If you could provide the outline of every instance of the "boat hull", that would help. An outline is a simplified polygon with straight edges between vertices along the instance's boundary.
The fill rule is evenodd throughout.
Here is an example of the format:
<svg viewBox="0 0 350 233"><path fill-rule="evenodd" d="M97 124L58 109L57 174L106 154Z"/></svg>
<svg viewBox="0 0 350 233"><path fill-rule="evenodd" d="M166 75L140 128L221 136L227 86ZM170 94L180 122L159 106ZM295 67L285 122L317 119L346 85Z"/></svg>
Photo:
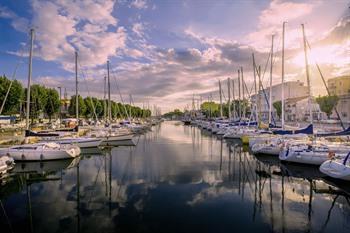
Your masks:
<svg viewBox="0 0 350 233"><path fill-rule="evenodd" d="M280 146L274 145L265 145L255 144L252 148L253 153L256 154L264 154L278 156L281 150Z"/></svg>
<svg viewBox="0 0 350 233"><path fill-rule="evenodd" d="M333 178L349 181L350 181L350 166L347 166L342 163L342 161L340 161L334 160L336 161L330 160L326 160L320 167L320 171L325 174Z"/></svg>
<svg viewBox="0 0 350 233"><path fill-rule="evenodd" d="M126 135L121 135L111 136L107 136L100 139L102 139L101 146L121 145L126 144L128 145L134 142L132 140L134 135L132 134L128 134Z"/></svg>
<svg viewBox="0 0 350 233"><path fill-rule="evenodd" d="M329 159L328 152L315 152L311 150L312 151L297 151L285 149L284 149L280 152L279 157L281 161L284 161L289 162L306 164L313 165L320 165Z"/></svg>
<svg viewBox="0 0 350 233"><path fill-rule="evenodd" d="M95 138L83 139L76 139L72 138L74 139L68 139L58 140L54 142L64 145L67 145L72 144L77 146L81 148L93 148L97 147L101 144L102 140L100 139Z"/></svg>
<svg viewBox="0 0 350 233"><path fill-rule="evenodd" d="M41 149L27 149L31 147L26 148L26 146L20 147L20 146L15 148L8 148L4 150L2 150L2 153L6 154L6 155L11 157L16 161L37 161L52 160L69 159L74 158L79 156L81 152L80 148L76 146L70 146L70 148L61 149L57 150L44 150L40 148Z"/></svg>

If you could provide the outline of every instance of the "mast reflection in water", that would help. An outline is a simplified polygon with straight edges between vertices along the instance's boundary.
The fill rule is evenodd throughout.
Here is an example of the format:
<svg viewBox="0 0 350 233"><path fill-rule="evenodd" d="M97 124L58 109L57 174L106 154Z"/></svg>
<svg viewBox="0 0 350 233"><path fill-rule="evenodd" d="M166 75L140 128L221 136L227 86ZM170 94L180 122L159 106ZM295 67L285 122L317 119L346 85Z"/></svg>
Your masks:
<svg viewBox="0 0 350 233"><path fill-rule="evenodd" d="M304 167L299 165L285 164L280 165L278 158L266 156L253 156L236 141L228 141L191 126L184 126L178 122L164 122L139 138L136 147L121 147L109 148L86 155L74 160L58 161L39 163L17 164L12 174L4 180L0 190L0 222L1 232L189 232L338 232L350 232L350 192L349 183L337 183L324 177L315 167Z"/></svg>

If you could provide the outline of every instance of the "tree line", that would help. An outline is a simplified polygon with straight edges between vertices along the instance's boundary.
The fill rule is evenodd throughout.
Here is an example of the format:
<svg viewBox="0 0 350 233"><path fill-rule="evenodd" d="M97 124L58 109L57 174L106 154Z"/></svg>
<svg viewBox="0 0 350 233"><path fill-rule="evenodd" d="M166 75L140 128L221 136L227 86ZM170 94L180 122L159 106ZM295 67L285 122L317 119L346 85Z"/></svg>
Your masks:
<svg viewBox="0 0 350 233"><path fill-rule="evenodd" d="M30 118L33 120L38 118L43 114L51 120L53 117L57 117L60 109L61 103L58 91L53 88L48 88L42 85L35 84L31 86L30 97ZM2 111L0 114L5 115L14 115L20 113L21 116L25 116L26 108L26 104L27 88L24 88L20 82L14 79L11 86L11 80L9 80L5 75L0 77L0 106L4 103ZM79 116L89 118L102 118L108 114L104 113L106 109L105 105L107 101L93 97L87 97L83 98L79 95ZM113 118L138 117L147 117L151 116L151 111L127 104L122 104L111 100L111 114ZM71 96L70 103L68 110L70 116L75 118L75 96ZM10 85L11 87L5 102L4 101Z"/></svg>
<svg viewBox="0 0 350 233"><path fill-rule="evenodd" d="M78 95L78 107L79 115L88 118L102 118L107 117L108 113L108 101L104 99L99 99L95 97L89 97L82 98L82 96ZM139 107L130 105L128 104L124 104L111 100L111 118L124 118L131 117L142 118L151 116L151 111L147 109L143 109ZM68 110L68 111L71 116L75 116L76 106L76 95L72 95L70 100L70 104Z"/></svg>
<svg viewBox="0 0 350 233"><path fill-rule="evenodd" d="M232 114L235 114L235 116L239 116L239 112L241 109L242 114L248 117L251 112L251 109L248 101L246 100L235 100L230 103L231 104L230 109ZM220 115L220 104L212 101L210 102L203 102L200 107L203 114L207 117L219 117ZM222 104L223 113L223 117L229 117L229 103L227 102ZM234 115L230 116L233 117L233 116Z"/></svg>

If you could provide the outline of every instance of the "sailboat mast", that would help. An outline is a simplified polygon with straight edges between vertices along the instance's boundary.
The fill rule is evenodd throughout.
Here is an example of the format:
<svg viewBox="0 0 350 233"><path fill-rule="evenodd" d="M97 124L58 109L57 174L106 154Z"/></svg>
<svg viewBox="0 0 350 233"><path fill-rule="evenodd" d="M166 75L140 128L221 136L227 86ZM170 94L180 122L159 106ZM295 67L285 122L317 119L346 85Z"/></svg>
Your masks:
<svg viewBox="0 0 350 233"><path fill-rule="evenodd" d="M75 84L76 90L75 95L76 107L75 112L76 110L76 119L78 125L79 123L79 108L78 103L79 105L78 94L78 53L79 52L75 51L75 78L76 86Z"/></svg>
<svg viewBox="0 0 350 233"><path fill-rule="evenodd" d="M307 82L308 90L308 103L310 118L310 123L313 124L313 117L311 103L311 92L310 79L309 68L307 52L307 46L305 33L304 24L301 24L303 36L304 50L305 63L306 73Z"/></svg>
<svg viewBox="0 0 350 233"><path fill-rule="evenodd" d="M282 124L282 129L284 129L285 125L285 119L284 114L285 110L285 106L284 85L284 56L285 48L284 50L285 44L285 23L287 22L283 22L282 40L282 88L281 92L282 96L281 104L282 112L281 110Z"/></svg>
<svg viewBox="0 0 350 233"><path fill-rule="evenodd" d="M258 96L257 87L256 74L256 70L255 57L253 52L252 56L253 62L253 67L254 83L255 99L255 113L256 117L255 118L258 123L259 120L258 109L257 105L258 107Z"/></svg>
<svg viewBox="0 0 350 233"><path fill-rule="evenodd" d="M107 77L105 75L104 77L104 95L103 99L104 107L104 118L106 121L107 115L107 110L106 95L106 83L107 79L106 81Z"/></svg>
<svg viewBox="0 0 350 233"><path fill-rule="evenodd" d="M30 44L29 59L28 76L27 93L26 111L26 129L29 130L29 124L30 106L30 91L32 75L32 57L33 53L34 35L34 29L31 29L30 32Z"/></svg>
<svg viewBox="0 0 350 233"><path fill-rule="evenodd" d="M110 79L109 64L109 59L107 62L107 81L108 97L108 121L111 122L111 105L110 90Z"/></svg>
<svg viewBox="0 0 350 233"><path fill-rule="evenodd" d="M271 47L271 51L270 68L270 79L269 96L269 114L268 118L269 126L272 122L272 81L273 65L273 53L274 39L274 35L272 35Z"/></svg>
<svg viewBox="0 0 350 233"><path fill-rule="evenodd" d="M222 91L221 86L221 82L219 79L219 87L220 101L220 116L222 119L223 115L222 100Z"/></svg>
<svg viewBox="0 0 350 233"><path fill-rule="evenodd" d="M233 118L235 118L236 111L235 100L235 86L234 79L232 79L232 91L233 105Z"/></svg>
<svg viewBox="0 0 350 233"><path fill-rule="evenodd" d="M133 95L129 94L130 101L129 114L129 122L131 120L132 112L132 96Z"/></svg>
<svg viewBox="0 0 350 233"><path fill-rule="evenodd" d="M239 113L239 117L240 121L242 117L241 104L241 86L240 82L241 84L240 79L240 71L238 68L238 101Z"/></svg>
<svg viewBox="0 0 350 233"><path fill-rule="evenodd" d="M246 115L245 102L245 88L243 72L243 68L242 66L240 67L241 71L241 78L242 82L241 80L242 90L242 105L243 103L242 108L242 115L245 120L246 116L245 113Z"/></svg>
<svg viewBox="0 0 350 233"><path fill-rule="evenodd" d="M230 78L227 78L228 95L228 118L231 119L231 97L230 82Z"/></svg>

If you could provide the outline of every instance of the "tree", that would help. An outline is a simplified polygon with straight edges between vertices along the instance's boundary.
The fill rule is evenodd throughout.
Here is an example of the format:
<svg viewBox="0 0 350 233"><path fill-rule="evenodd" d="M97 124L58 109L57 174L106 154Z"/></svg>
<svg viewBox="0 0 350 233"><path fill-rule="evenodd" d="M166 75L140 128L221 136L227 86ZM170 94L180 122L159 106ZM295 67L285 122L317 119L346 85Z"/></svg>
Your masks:
<svg viewBox="0 0 350 233"><path fill-rule="evenodd" d="M47 89L46 90L47 100L45 105L44 107L44 111L47 115L49 118L50 123L51 121L51 119L54 114L59 112L60 105L60 101L58 92L54 89L49 88Z"/></svg>
<svg viewBox="0 0 350 233"><path fill-rule="evenodd" d="M207 117L210 116L215 117L219 116L219 106L220 108L219 104L218 104L214 102L205 102L201 104L201 110L204 112Z"/></svg>
<svg viewBox="0 0 350 233"><path fill-rule="evenodd" d="M337 104L339 100L339 97L335 95L330 95L332 96L320 96L316 98L316 101L319 105L322 112L326 113L326 114L329 120L331 114L333 110Z"/></svg>
<svg viewBox="0 0 350 233"><path fill-rule="evenodd" d="M282 103L281 101L277 101L273 103L273 107L274 107L279 118L281 118L282 110Z"/></svg>
<svg viewBox="0 0 350 233"><path fill-rule="evenodd" d="M96 110L96 114L97 114L99 118L103 118L105 115L105 104L106 106L106 110L107 112L107 108L106 101L104 99L100 99L98 100L99 104L97 105L101 106L101 110L97 111ZM106 115L107 117L107 114Z"/></svg>
<svg viewBox="0 0 350 233"><path fill-rule="evenodd" d="M95 110L97 117L100 117L102 113L102 117L103 115L103 102L102 102L98 99L94 97L92 99L94 104Z"/></svg>
<svg viewBox="0 0 350 233"><path fill-rule="evenodd" d="M176 110L163 114L163 117L180 117L184 115L185 114L178 109L174 109Z"/></svg>
<svg viewBox="0 0 350 233"><path fill-rule="evenodd" d="M97 113L96 108L97 102L95 97L88 97L84 98L84 103L86 107L85 112L82 114L87 118L95 118L95 112L97 116Z"/></svg>
<svg viewBox="0 0 350 233"><path fill-rule="evenodd" d="M78 106L79 116L85 115L86 107L85 103L83 99L79 94L78 96ZM75 95L73 95L70 100L70 104L68 110L68 111L71 116L75 116L76 114L76 99Z"/></svg>
<svg viewBox="0 0 350 233"><path fill-rule="evenodd" d="M13 82L4 106L3 110L1 114L13 114L18 112L20 105L24 95L24 90L21 84L21 83L16 80L13 80ZM2 105L11 82L11 80L7 79L6 76L0 76L0 106Z"/></svg>
<svg viewBox="0 0 350 233"><path fill-rule="evenodd" d="M35 84L36 85L32 85L30 89L30 117L32 121L32 123L34 119L38 118L40 114L44 112L45 107L47 103L48 98L47 97L47 91L45 87L41 85ZM27 94L27 89L25 89L25 97Z"/></svg>

